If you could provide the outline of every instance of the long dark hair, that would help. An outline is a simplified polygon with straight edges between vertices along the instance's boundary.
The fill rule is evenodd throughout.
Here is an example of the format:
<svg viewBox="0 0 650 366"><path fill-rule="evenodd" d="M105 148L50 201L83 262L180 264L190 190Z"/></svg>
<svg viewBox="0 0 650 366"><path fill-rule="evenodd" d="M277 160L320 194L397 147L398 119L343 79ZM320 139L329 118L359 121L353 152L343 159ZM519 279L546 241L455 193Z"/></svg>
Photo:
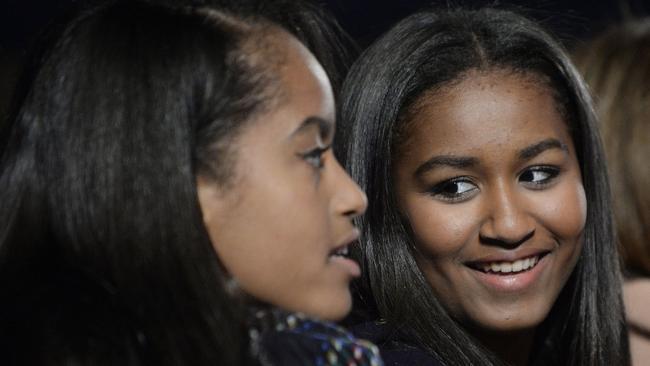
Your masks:
<svg viewBox="0 0 650 366"><path fill-rule="evenodd" d="M281 26L302 42L305 47L314 55L328 75L335 97L337 97L348 69L358 55L358 48L355 42L343 29L332 14L316 0L182 0L198 4L204 4L222 9L226 9L230 12L246 17L252 15L256 17L261 16ZM178 0L164 0L173 2Z"/></svg>
<svg viewBox="0 0 650 366"><path fill-rule="evenodd" d="M413 102L425 91L437 88L458 78L469 69L504 69L541 76L555 93L557 102L566 116L578 156L588 205L583 251L575 269L548 317L538 330L531 361L538 364L569 365L626 365L629 360L620 294L620 274L610 213L609 192L605 165L590 98L581 79L560 45L534 22L508 11L489 9L416 13L400 22L362 54L350 71L342 92L341 127L343 131L345 162L352 175L367 193L371 205L368 213L358 221L362 230L362 244L354 255L361 261L364 275L358 285L361 302L398 333L450 365L491 365L501 363L449 316L434 295L414 259L408 225L399 215L391 173L400 121Z"/></svg>
<svg viewBox="0 0 650 366"><path fill-rule="evenodd" d="M281 25L304 44L314 55L326 72L330 81L335 97L337 97L348 69L358 54L357 46L350 36L345 32L330 12L312 0L245 0L257 3L248 10L256 14L260 14L277 24Z"/></svg>
<svg viewBox="0 0 650 366"><path fill-rule="evenodd" d="M247 336L238 300L228 293L226 279L203 224L195 184L198 173L225 184L231 174L233 138L256 113L267 107L276 94L274 74L264 63L250 61L273 26L263 20L241 19L213 9L165 6L139 1L122 1L91 10L73 21L44 55L15 117L2 132L0 175L0 331L3 364L90 364L237 365L246 363Z"/></svg>

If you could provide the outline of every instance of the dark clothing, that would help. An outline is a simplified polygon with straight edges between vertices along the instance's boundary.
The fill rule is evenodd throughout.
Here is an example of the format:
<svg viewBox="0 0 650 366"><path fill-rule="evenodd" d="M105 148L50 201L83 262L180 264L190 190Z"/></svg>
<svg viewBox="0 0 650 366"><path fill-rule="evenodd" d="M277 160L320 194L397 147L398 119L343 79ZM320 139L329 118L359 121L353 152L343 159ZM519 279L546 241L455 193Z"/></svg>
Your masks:
<svg viewBox="0 0 650 366"><path fill-rule="evenodd" d="M301 366L306 365L327 366L379 366L383 365L379 356L379 352L376 346L364 340L354 338L352 334L333 324L308 318L300 314L284 312L276 309L257 311L252 317L250 328L252 355L264 366Z"/></svg>
<svg viewBox="0 0 650 366"><path fill-rule="evenodd" d="M384 324L374 321L369 321L350 327L351 332L356 336L367 340L373 343L379 348L381 356L386 366L443 366L444 364L432 355L419 348L407 340L396 331Z"/></svg>

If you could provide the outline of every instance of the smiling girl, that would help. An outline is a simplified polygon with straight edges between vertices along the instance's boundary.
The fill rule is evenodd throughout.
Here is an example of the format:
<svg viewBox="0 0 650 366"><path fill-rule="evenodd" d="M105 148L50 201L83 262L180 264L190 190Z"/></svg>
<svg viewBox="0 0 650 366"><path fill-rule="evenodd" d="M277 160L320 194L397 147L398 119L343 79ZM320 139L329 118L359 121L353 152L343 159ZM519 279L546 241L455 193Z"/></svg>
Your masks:
<svg viewBox="0 0 650 366"><path fill-rule="evenodd" d="M560 46L534 23L510 12L486 9L477 11L420 12L402 21L366 51L352 69L343 91L342 121L347 129L346 164L373 203L367 215L360 219L363 247L355 254L366 271L360 283L360 306L371 320L356 327L356 332L376 340L388 365L626 365L629 361L621 305L618 262L610 216L609 194L599 139L596 129L590 100L580 79Z"/></svg>

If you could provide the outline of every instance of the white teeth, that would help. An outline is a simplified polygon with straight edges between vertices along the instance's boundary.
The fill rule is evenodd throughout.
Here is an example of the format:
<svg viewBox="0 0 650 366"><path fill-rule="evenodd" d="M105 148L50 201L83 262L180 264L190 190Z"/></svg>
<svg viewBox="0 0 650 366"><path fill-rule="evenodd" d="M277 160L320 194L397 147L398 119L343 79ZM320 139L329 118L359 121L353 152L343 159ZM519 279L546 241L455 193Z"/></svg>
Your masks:
<svg viewBox="0 0 650 366"><path fill-rule="evenodd" d="M515 273L528 270L534 267L539 261L539 256L523 259L512 262L496 262L480 265L484 272L505 273Z"/></svg>
<svg viewBox="0 0 650 366"><path fill-rule="evenodd" d="M503 262L505 263L501 263L501 272L504 273L508 273L512 272L512 263L511 263Z"/></svg>
<svg viewBox="0 0 650 366"><path fill-rule="evenodd" d="M347 256L348 254L348 246L344 246L344 247L338 249L331 255L342 256Z"/></svg>

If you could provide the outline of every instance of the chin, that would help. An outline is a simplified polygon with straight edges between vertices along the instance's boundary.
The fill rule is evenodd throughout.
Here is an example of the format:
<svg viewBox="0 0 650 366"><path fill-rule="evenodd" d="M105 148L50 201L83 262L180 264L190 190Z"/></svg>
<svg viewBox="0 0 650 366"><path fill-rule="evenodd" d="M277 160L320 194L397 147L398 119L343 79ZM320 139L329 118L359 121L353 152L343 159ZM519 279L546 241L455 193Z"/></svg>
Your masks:
<svg viewBox="0 0 650 366"><path fill-rule="evenodd" d="M524 310L524 311L509 313L500 313L496 314L492 317L479 319L475 319L471 321L472 327L477 328L490 333L514 333L534 329L541 324L548 314L546 313L533 313Z"/></svg>
<svg viewBox="0 0 650 366"><path fill-rule="evenodd" d="M349 314L352 309L352 304L351 300L344 303L334 305L326 310L324 309L321 316L318 318L325 320L334 322L338 322L344 318Z"/></svg>
<svg viewBox="0 0 650 366"><path fill-rule="evenodd" d="M314 314L310 314L320 319L335 322L339 321L346 317L350 312L352 308L352 302L351 295L347 287L345 293L339 295L335 297L326 298L326 300L319 304L315 310Z"/></svg>
<svg viewBox="0 0 650 366"><path fill-rule="evenodd" d="M307 316L318 319L335 322L341 320L348 315L352 308L352 301L351 294L347 286L344 291L339 290L335 291L330 291L303 293L301 301L290 301L283 303L275 302L275 305L285 310L304 314ZM294 296L293 300L297 300Z"/></svg>
<svg viewBox="0 0 650 366"><path fill-rule="evenodd" d="M557 296L548 292L543 292L543 296L522 296L518 299L514 298L504 298L503 301L487 302L475 307L466 313L467 320L476 326L489 331L504 332L515 332L529 329L533 329L539 326L549 315ZM549 302L549 298L552 298L553 302Z"/></svg>

